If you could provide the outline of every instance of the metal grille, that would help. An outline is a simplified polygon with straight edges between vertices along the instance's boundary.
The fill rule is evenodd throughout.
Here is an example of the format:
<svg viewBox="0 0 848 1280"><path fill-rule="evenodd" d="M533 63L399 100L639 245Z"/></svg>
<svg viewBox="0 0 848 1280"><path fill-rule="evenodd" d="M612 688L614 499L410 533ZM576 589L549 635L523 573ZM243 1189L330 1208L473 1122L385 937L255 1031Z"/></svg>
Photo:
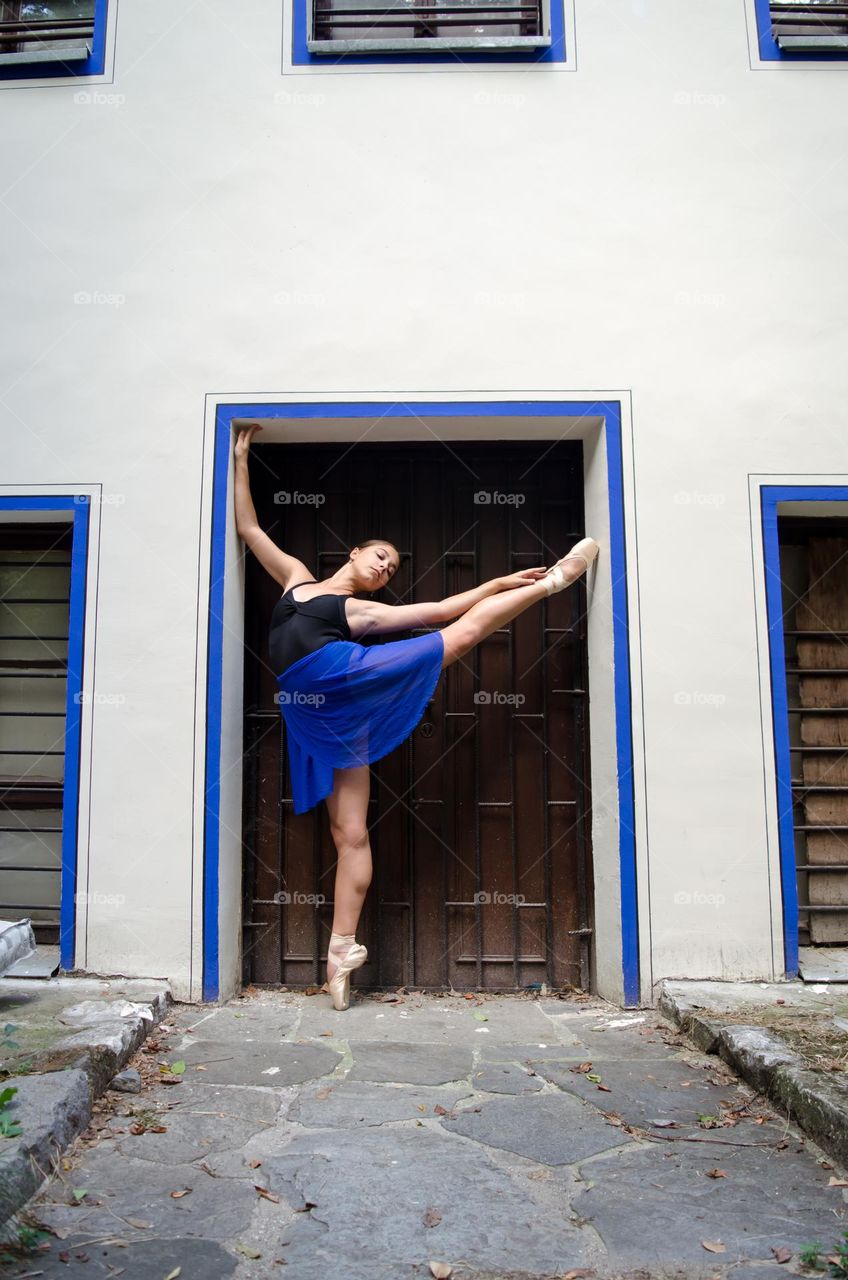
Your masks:
<svg viewBox="0 0 848 1280"><path fill-rule="evenodd" d="M584 583L524 612L444 672L420 724L407 742L373 766L368 822L375 868L358 935L369 947L369 963L355 975L357 985L379 988L406 983L425 989L517 990L543 981L554 987L590 985L591 902ZM379 598L389 603L442 598L521 567L553 563L582 533L582 457L580 444L451 445L263 447L251 461L252 494L261 524L278 543L325 578L340 567L357 538L385 536L399 548L402 566ZM336 860L325 805L301 816L291 812L284 725L273 699L277 684L267 656L267 622L282 589L249 557L245 638L244 981L302 986L323 981ZM281 504L279 476L296 477L300 495L321 495L321 504ZM521 506L475 505L474 493L521 490ZM403 638L408 632L375 636L373 644Z"/></svg>
<svg viewBox="0 0 848 1280"><path fill-rule="evenodd" d="M781 0L770 4L770 13L773 37L782 51L793 53L807 53L848 51L848 4L843 0Z"/></svg>
<svg viewBox="0 0 848 1280"><path fill-rule="evenodd" d="M778 521L784 601L786 666L792 770L792 791L801 941L809 944L848 943L848 734L848 521L783 517Z"/></svg>
<svg viewBox="0 0 848 1280"><path fill-rule="evenodd" d="M418 50L422 48L484 50L490 48L523 49L550 46L550 33L546 32L542 0L444 0L392 0L382 4L367 0L313 0L311 33L307 42L310 52L337 54L341 51Z"/></svg>
<svg viewBox="0 0 848 1280"><path fill-rule="evenodd" d="M61 885L61 855L69 606L71 527L57 524L0 524L0 917L31 917L37 942L58 942Z"/></svg>

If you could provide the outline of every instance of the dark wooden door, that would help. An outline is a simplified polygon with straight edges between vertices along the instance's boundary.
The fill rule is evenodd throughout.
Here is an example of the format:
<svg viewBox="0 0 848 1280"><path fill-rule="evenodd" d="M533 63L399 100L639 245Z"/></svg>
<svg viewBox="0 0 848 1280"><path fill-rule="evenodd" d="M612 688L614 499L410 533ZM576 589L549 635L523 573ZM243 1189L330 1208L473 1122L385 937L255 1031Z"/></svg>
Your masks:
<svg viewBox="0 0 848 1280"><path fill-rule="evenodd" d="M357 935L369 947L369 962L355 975L358 986L517 990L536 984L588 986L591 930L589 825L588 714L585 650L585 584L580 583L532 607L443 672L423 719L408 741L373 766L369 816L374 872ZM574 442L449 443L260 446L251 453L251 486L260 523L276 542L309 566L319 580L336 572L358 540L384 536L401 551L401 568L377 598L389 604L444 597L523 567L552 564L583 533L582 446ZM269 617L282 589L247 552L245 631L244 980L299 987L324 980L336 860L325 804L295 816L290 801L284 725L273 695L278 691L266 647ZM402 639L413 631L374 636L369 644Z"/></svg>

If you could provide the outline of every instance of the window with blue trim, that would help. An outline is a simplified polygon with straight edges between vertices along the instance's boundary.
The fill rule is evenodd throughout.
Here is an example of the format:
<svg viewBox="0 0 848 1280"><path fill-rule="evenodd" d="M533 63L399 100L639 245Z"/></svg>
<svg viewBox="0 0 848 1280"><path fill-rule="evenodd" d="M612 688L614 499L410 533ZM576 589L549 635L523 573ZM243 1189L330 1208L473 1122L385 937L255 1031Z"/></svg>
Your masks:
<svg viewBox="0 0 848 1280"><path fill-rule="evenodd" d="M329 62L350 64L428 62L561 62L565 60L563 0L344 0L293 0L293 61L295 65L318 65Z"/></svg>
<svg viewBox="0 0 848 1280"><path fill-rule="evenodd" d="M66 77L99 74L103 72L105 60L105 32L108 0L0 0L0 80Z"/></svg>
<svg viewBox="0 0 848 1280"><path fill-rule="evenodd" d="M755 0L759 53L762 61L844 61L848 56L848 3L844 0Z"/></svg>

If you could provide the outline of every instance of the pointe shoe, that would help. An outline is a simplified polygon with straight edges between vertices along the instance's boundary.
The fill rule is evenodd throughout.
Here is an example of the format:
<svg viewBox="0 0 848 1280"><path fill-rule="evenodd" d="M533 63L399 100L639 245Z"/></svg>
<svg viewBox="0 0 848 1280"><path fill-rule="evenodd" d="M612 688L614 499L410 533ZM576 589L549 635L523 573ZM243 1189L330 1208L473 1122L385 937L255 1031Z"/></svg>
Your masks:
<svg viewBox="0 0 848 1280"><path fill-rule="evenodd" d="M552 594L563 589L571 583L565 579L561 567L567 559L577 558L583 561L587 571L599 552L599 547L596 541L590 537L585 537L576 543L573 548L556 562L547 572L546 578L541 579L545 583L548 595Z"/></svg>
<svg viewBox="0 0 848 1280"><path fill-rule="evenodd" d="M334 975L327 983L327 989L332 999L335 1010L344 1010L349 1007L350 973L364 964L368 954L366 946L355 943L355 935L343 935L332 933L328 950L328 960L330 950L334 949L334 944L346 944L348 948L340 960L332 959L337 966Z"/></svg>

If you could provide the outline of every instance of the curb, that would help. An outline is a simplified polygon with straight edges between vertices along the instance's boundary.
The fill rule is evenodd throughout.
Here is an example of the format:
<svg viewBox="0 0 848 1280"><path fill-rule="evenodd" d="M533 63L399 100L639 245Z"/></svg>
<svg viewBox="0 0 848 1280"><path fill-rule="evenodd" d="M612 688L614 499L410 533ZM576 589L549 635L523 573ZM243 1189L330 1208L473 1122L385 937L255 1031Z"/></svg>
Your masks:
<svg viewBox="0 0 848 1280"><path fill-rule="evenodd" d="M659 1009L704 1052L718 1055L748 1083L771 1100L827 1153L844 1167L848 1165L848 1085L804 1066L803 1061L778 1037L757 1027L742 1024L730 1025L711 1019L707 1011L668 991L663 984L657 1004Z"/></svg>
<svg viewBox="0 0 848 1280"><path fill-rule="evenodd" d="M0 1227L28 1201L50 1175L59 1156L90 1121L93 1101L103 1093L114 1076L142 1045L150 1030L162 1020L173 1002L169 988L161 991L148 1000L134 1001L131 1013L89 1026L59 1040L49 1051L35 1059L32 1072L0 1081L0 1089L14 1087L18 1090L4 1114L22 1126L20 1137L3 1140L0 1149Z"/></svg>

